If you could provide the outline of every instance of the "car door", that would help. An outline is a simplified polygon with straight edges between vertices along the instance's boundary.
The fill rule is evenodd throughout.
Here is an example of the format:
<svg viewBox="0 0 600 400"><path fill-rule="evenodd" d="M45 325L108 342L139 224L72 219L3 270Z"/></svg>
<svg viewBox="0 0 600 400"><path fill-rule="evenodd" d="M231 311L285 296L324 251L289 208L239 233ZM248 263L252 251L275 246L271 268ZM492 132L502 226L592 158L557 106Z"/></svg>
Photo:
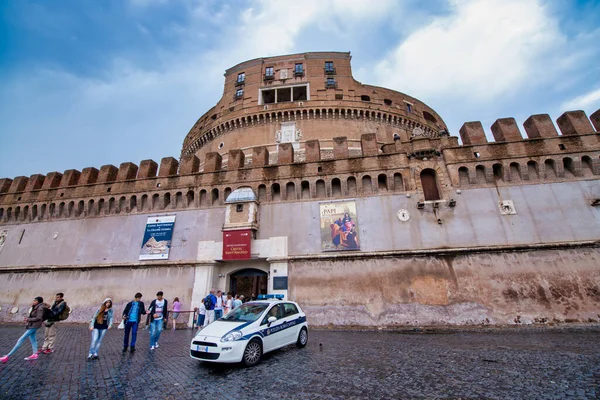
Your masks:
<svg viewBox="0 0 600 400"><path fill-rule="evenodd" d="M283 308L278 304L274 304L266 313L261 323L261 331L263 335L263 352L267 352L282 346L285 344L285 331L283 328ZM269 325L267 319L272 316L274 316L278 319Z"/></svg>
<svg viewBox="0 0 600 400"><path fill-rule="evenodd" d="M283 338L286 345L296 342L298 337L300 326L299 318L301 317L298 308L292 303L282 303L283 313L283 323L285 327L284 331L285 333Z"/></svg>

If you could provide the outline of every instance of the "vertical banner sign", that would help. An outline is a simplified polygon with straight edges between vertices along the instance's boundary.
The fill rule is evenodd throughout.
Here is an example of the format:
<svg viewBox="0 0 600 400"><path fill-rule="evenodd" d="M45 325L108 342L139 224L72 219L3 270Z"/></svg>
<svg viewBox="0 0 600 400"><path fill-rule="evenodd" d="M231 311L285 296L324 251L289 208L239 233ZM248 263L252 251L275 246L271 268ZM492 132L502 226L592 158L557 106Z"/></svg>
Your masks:
<svg viewBox="0 0 600 400"><path fill-rule="evenodd" d="M222 260L243 260L251 258L251 245L252 231L249 229L243 230L227 231L223 232L223 253Z"/></svg>
<svg viewBox="0 0 600 400"><path fill-rule="evenodd" d="M168 259L174 225L176 216L174 214L169 216L148 217L145 231L139 258L139 260L151 260Z"/></svg>
<svg viewBox="0 0 600 400"><path fill-rule="evenodd" d="M6 239L7 236L9 231L7 230L0 230L0 252L1 252L4 246Z"/></svg>
<svg viewBox="0 0 600 400"><path fill-rule="evenodd" d="M320 219L321 245L322 251L333 251L360 250L357 221L356 209L356 205L355 201L338 201L340 202L319 203Z"/></svg>

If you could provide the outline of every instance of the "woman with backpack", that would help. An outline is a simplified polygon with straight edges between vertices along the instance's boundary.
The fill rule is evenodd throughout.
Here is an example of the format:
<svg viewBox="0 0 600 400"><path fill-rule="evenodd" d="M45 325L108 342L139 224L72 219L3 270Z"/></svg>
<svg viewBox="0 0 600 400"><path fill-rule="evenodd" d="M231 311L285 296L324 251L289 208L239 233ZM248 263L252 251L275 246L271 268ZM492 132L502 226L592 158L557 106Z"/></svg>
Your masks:
<svg viewBox="0 0 600 400"><path fill-rule="evenodd" d="M37 331L42 325L45 305L43 303L43 298L38 296L34 298L31 309L27 318L25 318L25 322L27 322L25 333L20 337L11 351L6 355L0 358L0 362L4 363L8 362L9 358L16 352L18 348L22 345L26 338L29 338L33 351L31 356L24 359L27 360L35 360L38 358L37 349L37 340L36 335Z"/></svg>
<svg viewBox="0 0 600 400"><path fill-rule="evenodd" d="M103 338L106 333L106 331L112 327L113 320L112 299L110 298L106 298L100 307L95 313L90 323L89 328L92 333L92 339L89 352L87 359L90 360L98 360L98 352Z"/></svg>

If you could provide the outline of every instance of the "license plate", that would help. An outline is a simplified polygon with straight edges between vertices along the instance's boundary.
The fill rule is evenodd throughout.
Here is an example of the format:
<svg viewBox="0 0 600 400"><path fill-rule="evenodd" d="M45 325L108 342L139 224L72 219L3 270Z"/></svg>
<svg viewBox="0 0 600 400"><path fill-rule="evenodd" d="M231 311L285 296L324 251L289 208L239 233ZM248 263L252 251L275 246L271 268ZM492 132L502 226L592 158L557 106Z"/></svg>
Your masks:
<svg viewBox="0 0 600 400"><path fill-rule="evenodd" d="M197 351L202 352L208 352L208 346L197 346Z"/></svg>

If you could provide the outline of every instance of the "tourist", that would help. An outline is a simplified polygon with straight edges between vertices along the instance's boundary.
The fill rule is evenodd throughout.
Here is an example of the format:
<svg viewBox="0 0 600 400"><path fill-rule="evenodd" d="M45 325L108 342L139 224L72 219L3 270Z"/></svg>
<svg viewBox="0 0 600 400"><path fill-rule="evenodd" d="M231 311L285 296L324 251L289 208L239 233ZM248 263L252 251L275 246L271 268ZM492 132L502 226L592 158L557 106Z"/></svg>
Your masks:
<svg viewBox="0 0 600 400"><path fill-rule="evenodd" d="M59 320L59 316L65 311L66 303L64 300L64 293L57 293L53 304L50 309L51 309L53 316L44 322L45 328L44 337L44 341L42 347L38 352L42 353L47 354L54 352L54 348L56 339L56 324Z"/></svg>
<svg viewBox="0 0 600 400"><path fill-rule="evenodd" d="M43 297L35 297L32 303L32 307L29 313L29 316L23 321L27 322L25 333L20 337L11 351L6 355L0 358L0 362L4 363L8 362L9 358L16 352L18 348L22 345L26 338L29 338L32 346L32 354L24 360L34 360L38 358L37 349L37 343L36 332L42 326L44 310Z"/></svg>
<svg viewBox="0 0 600 400"><path fill-rule="evenodd" d="M175 297L173 303L173 310L172 316L173 326L172 330L175 331L176 329L176 321L180 313L181 309L181 302L180 302L178 297Z"/></svg>
<svg viewBox="0 0 600 400"><path fill-rule="evenodd" d="M243 303L238 293L237 295L236 293L235 298L233 301L233 308L237 308L238 307Z"/></svg>
<svg viewBox="0 0 600 400"><path fill-rule="evenodd" d="M215 320L215 306L217 302L217 299L215 295L215 288L211 289L208 295L206 296L204 304L206 308L206 325L210 324L211 323Z"/></svg>
<svg viewBox="0 0 600 400"><path fill-rule="evenodd" d="M206 311L207 311L204 303L206 298L203 298L201 302L199 307L197 308L198 312L197 325L199 330L200 329L201 329L204 325L206 317Z"/></svg>
<svg viewBox="0 0 600 400"><path fill-rule="evenodd" d="M157 298L152 301L149 307L148 311L150 314L150 350L154 350L159 347L158 341L160 337L163 327L163 321L168 319L168 301L162 297L164 292L160 291L156 293Z"/></svg>
<svg viewBox="0 0 600 400"><path fill-rule="evenodd" d="M135 347L137 336L138 327L141 320L141 315L146 315L145 305L141 300L142 294L138 292L134 295L134 300L128 303L125 308L123 314L123 319L125 327L123 347L123 354L127 351L129 344L129 337L131 331L131 344L130 351L131 353L135 352Z"/></svg>
<svg viewBox="0 0 600 400"><path fill-rule="evenodd" d="M217 292L215 305L214 308L214 319L217 320L221 318L223 316L224 298L221 290L218 290Z"/></svg>
<svg viewBox="0 0 600 400"><path fill-rule="evenodd" d="M230 291L227 295L225 303L224 312L225 315L230 312L233 308L233 301L231 292Z"/></svg>
<svg viewBox="0 0 600 400"><path fill-rule="evenodd" d="M89 325L89 328L92 333L92 339L89 352L87 359L90 360L98 360L98 353L102 340L108 329L111 329L113 321L112 298L106 298L100 307L95 313Z"/></svg>

